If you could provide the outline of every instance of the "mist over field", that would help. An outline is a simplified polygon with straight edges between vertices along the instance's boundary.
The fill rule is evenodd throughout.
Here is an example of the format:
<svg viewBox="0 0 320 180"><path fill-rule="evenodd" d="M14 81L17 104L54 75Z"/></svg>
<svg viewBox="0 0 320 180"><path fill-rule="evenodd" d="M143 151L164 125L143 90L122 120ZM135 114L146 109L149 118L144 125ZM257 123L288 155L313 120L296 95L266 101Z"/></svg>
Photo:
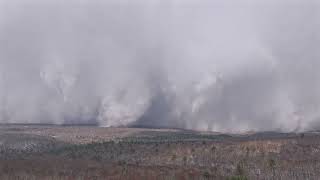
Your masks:
<svg viewBox="0 0 320 180"><path fill-rule="evenodd" d="M290 0L199 0L40 0L0 0L0 123L38 123L71 124L88 123L103 126L135 126L181 128L226 132L256 130L300 131L320 128L320 1Z"/></svg>

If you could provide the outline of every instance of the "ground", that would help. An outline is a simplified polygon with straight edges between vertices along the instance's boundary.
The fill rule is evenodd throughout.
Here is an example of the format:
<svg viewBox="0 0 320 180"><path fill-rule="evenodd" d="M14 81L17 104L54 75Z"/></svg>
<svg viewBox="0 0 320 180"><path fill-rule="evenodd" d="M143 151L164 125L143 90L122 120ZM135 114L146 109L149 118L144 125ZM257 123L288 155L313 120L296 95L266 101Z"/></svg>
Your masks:
<svg viewBox="0 0 320 180"><path fill-rule="evenodd" d="M89 126L63 126L41 125L1 125L0 130L0 179L64 179L68 180L79 179L140 179L235 179L317 179L320 175L320 136L319 132L287 133L267 132L240 134L226 134L210 132L202 132L174 129L113 128L108 128Z"/></svg>

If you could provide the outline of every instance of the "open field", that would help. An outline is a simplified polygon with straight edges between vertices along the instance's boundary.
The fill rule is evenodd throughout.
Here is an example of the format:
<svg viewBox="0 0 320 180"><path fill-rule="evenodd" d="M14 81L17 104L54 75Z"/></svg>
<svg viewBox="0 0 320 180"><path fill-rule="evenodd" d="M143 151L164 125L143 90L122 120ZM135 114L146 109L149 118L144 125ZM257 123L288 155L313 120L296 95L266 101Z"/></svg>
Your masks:
<svg viewBox="0 0 320 180"><path fill-rule="evenodd" d="M39 125L1 125L0 130L0 179L138 179L274 179L317 179L320 175L320 136L318 132L292 133L284 133L268 132L244 134L224 134L208 132L199 132L174 129L113 128L102 128L90 126L61 126Z"/></svg>

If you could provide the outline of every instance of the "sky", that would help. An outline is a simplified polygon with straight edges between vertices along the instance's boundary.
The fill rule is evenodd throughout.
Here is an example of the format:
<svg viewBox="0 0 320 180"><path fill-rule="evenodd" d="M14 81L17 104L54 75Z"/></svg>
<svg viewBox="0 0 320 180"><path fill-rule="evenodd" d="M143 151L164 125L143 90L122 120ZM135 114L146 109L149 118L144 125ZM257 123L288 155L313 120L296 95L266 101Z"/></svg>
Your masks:
<svg viewBox="0 0 320 180"><path fill-rule="evenodd" d="M0 0L0 123L94 124L106 127L117 127L122 126L180 128L196 130L228 132L261 131L298 131L320 129L320 1L310 0L156 0Z"/></svg>

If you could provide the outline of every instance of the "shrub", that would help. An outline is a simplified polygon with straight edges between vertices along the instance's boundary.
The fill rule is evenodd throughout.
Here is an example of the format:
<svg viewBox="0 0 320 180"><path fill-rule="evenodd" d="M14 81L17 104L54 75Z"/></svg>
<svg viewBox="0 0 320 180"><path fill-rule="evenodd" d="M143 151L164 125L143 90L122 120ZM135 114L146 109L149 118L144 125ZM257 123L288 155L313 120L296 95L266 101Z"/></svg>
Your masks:
<svg viewBox="0 0 320 180"><path fill-rule="evenodd" d="M246 176L242 175L237 175L239 176L233 176L226 179L228 180L248 180L248 178Z"/></svg>

